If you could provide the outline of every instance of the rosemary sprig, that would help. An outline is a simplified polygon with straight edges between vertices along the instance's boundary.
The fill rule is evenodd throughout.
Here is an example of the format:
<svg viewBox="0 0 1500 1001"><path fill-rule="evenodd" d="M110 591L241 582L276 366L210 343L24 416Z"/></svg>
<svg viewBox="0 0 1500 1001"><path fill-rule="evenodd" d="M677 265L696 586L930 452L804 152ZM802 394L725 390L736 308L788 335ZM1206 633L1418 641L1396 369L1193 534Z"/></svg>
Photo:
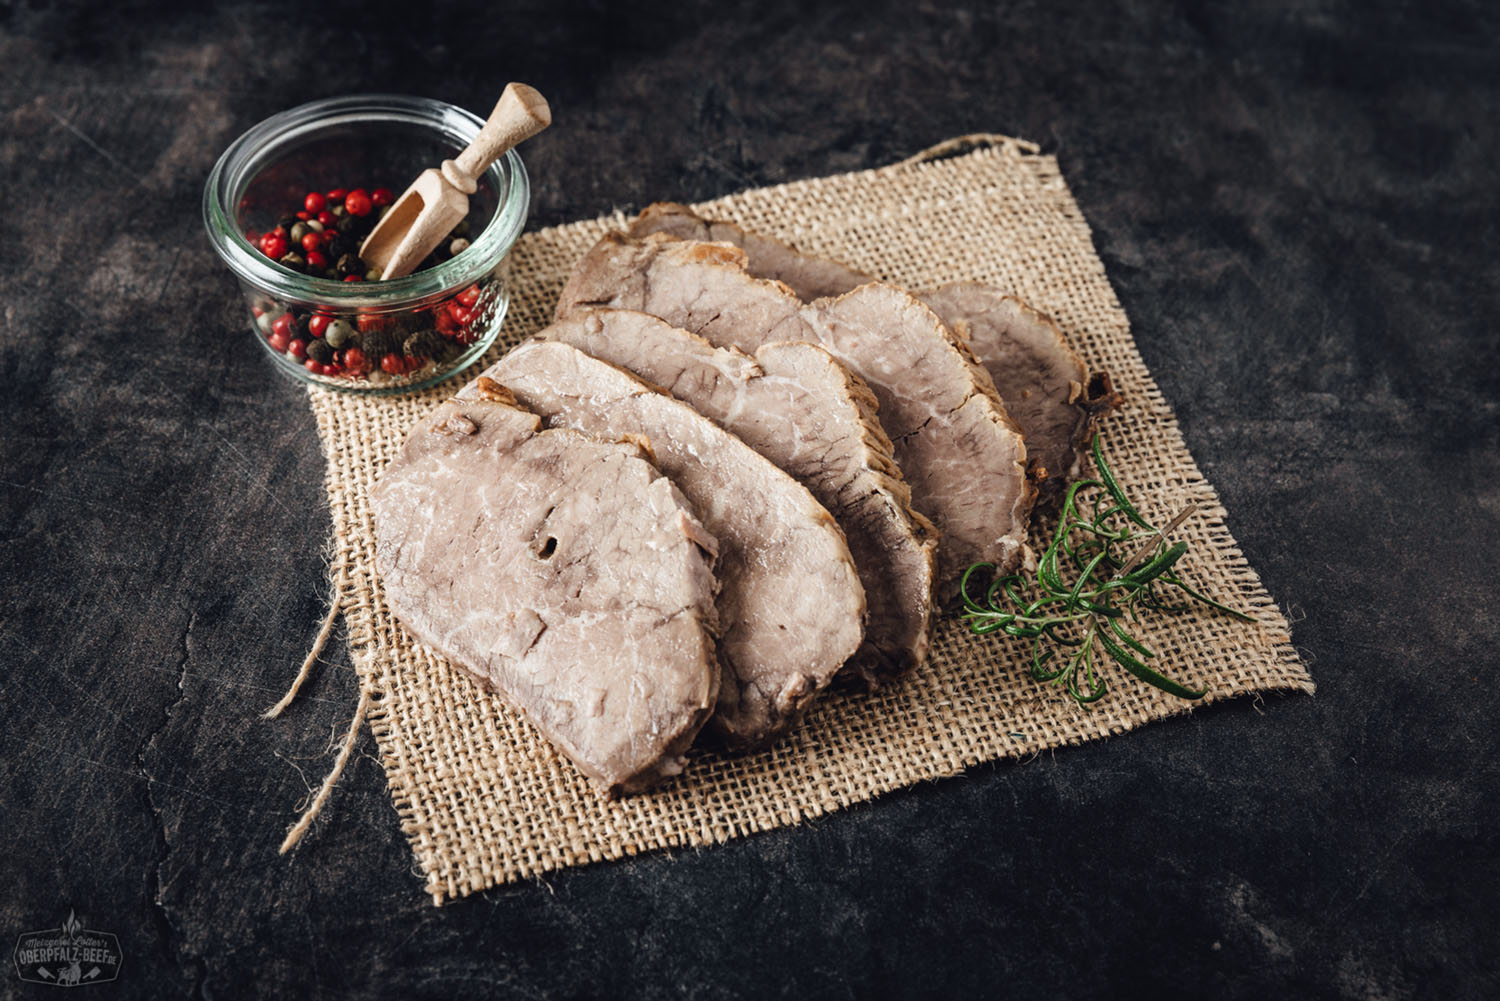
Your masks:
<svg viewBox="0 0 1500 1001"><path fill-rule="evenodd" d="M1131 674L1161 690L1184 699L1199 699L1207 692L1186 687L1145 665L1155 654L1131 635L1126 624L1140 622L1143 611L1181 612L1198 603L1251 623L1255 619L1193 590L1174 570L1187 548L1186 542L1167 543L1167 537L1197 509L1190 503L1161 530L1155 529L1129 500L1104 459L1097 435L1091 445L1098 478L1074 482L1065 497L1056 534L1040 558L1034 580L1019 574L995 577L978 598L971 591L972 578L991 563L976 563L963 574L960 590L965 618L973 634L1001 633L1032 641L1031 674L1037 681L1061 685L1079 704L1088 705L1103 697L1108 687L1101 670L1100 650Z"/></svg>

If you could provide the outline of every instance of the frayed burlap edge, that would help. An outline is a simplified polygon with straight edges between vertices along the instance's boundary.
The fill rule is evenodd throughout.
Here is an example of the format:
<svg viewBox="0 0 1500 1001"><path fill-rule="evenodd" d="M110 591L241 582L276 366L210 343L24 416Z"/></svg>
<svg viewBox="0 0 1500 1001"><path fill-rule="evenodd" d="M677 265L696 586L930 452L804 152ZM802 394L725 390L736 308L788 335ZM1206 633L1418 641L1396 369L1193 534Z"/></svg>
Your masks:
<svg viewBox="0 0 1500 1001"><path fill-rule="evenodd" d="M1206 612L1157 623L1144 638L1174 678L1209 689L1201 703L1177 701L1118 672L1104 701L1087 710L1026 676L1024 643L970 636L952 615L939 619L928 665L877 695L829 694L800 730L765 753L736 758L698 752L684 775L654 793L610 803L525 723L442 659L412 641L385 607L374 567L370 490L415 420L462 384L463 377L407 398L367 398L312 388L309 395L327 462L336 606L346 618L352 658L395 807L435 903L558 868L675 847L704 845L808 819L916 782L954 775L972 765L1125 732L1147 722L1246 693L1280 690L1312 693L1314 685L1291 644L1287 624L1224 524L1225 510L1186 449L1176 420L1137 352L1128 325L1055 160L1023 141L982 134L959 138L890 167L748 191L695 207L915 289L956 280L979 280L1012 290L1054 316L1089 365L1110 371L1127 404L1105 423L1106 450L1121 479L1158 524L1191 501L1203 509L1174 535L1191 543L1184 573L1204 591L1257 617L1252 627ZM546 324L570 266L602 233L625 223L620 214L526 234L511 255L511 309L494 356Z"/></svg>

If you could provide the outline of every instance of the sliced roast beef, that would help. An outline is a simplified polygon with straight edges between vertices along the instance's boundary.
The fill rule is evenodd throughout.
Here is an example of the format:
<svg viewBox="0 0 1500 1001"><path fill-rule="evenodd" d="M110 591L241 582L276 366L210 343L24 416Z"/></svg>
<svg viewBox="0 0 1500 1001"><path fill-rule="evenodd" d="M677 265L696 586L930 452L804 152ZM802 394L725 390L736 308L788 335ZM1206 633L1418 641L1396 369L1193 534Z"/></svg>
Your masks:
<svg viewBox="0 0 1500 1001"><path fill-rule="evenodd" d="M1052 320L1018 298L992 286L958 282L933 291L917 293L958 336L968 335L970 348L991 375L1007 410L1024 434L1033 475L1039 486L1039 501L1049 506L1059 503L1069 481L1081 473L1083 455L1099 417L1120 404L1107 372L1090 373ZM745 250L748 271L754 276L782 281L804 300L843 294L872 279L838 262L802 253L779 241L744 230L732 223L702 219L682 204L658 203L645 209L629 228L629 235L638 239L657 231L679 239L730 243Z"/></svg>
<svg viewBox="0 0 1500 1001"><path fill-rule="evenodd" d="M520 403L550 423L604 436L636 435L650 444L658 466L686 496L718 543L719 617L724 632L719 646L723 677L711 726L732 750L758 746L785 731L862 643L865 597L843 534L828 513L803 486L689 406L656 390L620 368L590 356L561 340L537 340L520 345L484 374L514 392ZM625 579L644 572L624 561L614 568ZM472 395L472 385L459 393L460 400Z"/></svg>
<svg viewBox="0 0 1500 1001"><path fill-rule="evenodd" d="M1007 408L1025 434L1034 479L1039 482L1039 501L1049 505L1059 504L1068 482L1080 475L1084 456L1099 416L1118 405L1120 399L1105 372L1090 374L1081 359L1073 352L1054 321L1016 297L989 286L972 283L955 283L918 294L971 349L990 373Z"/></svg>
<svg viewBox="0 0 1500 1001"><path fill-rule="evenodd" d="M629 227L628 234L633 239L641 239L653 233L664 233L680 240L729 243L746 251L749 272L755 276L783 281L800 298L806 301L841 294L874 280L873 276L859 272L837 261L801 252L783 242L745 230L732 223L702 219L685 206L675 203L657 203L647 207Z"/></svg>
<svg viewBox="0 0 1500 1001"><path fill-rule="evenodd" d="M411 634L459 665L516 708L584 772L614 794L639 790L682 770L684 755L715 705L720 673L715 653L714 537L698 522L688 502L636 444L599 441L570 429L542 429L539 417L516 406L509 393L490 383L444 404L420 422L375 489L376 560L387 601Z"/></svg>
<svg viewBox="0 0 1500 1001"><path fill-rule="evenodd" d="M591 355L624 367L667 391L728 430L805 485L842 526L866 595L870 616L863 646L844 668L873 686L922 663L927 656L937 530L911 507L910 491L894 461L891 444L876 418L877 402L867 386L816 344L789 342L762 345L753 358L733 348L716 348L707 341L645 313L599 309L578 322L558 324L543 336L572 344Z"/></svg>
<svg viewBox="0 0 1500 1001"><path fill-rule="evenodd" d="M635 242L617 234L608 234L578 263L558 305L560 317L600 307L634 309L650 313L719 345L750 352L775 341L808 341L822 346L870 386L879 401L880 422L893 442L896 458L911 488L915 508L933 520L941 532L939 579L950 584L974 561L991 561L1008 573L1024 560L1026 524L1036 491L1027 477L1025 444L1006 412L989 375L928 307L898 288L872 282L836 299L804 304L781 282L755 278L747 272L744 251L725 245L677 241L660 233Z"/></svg>

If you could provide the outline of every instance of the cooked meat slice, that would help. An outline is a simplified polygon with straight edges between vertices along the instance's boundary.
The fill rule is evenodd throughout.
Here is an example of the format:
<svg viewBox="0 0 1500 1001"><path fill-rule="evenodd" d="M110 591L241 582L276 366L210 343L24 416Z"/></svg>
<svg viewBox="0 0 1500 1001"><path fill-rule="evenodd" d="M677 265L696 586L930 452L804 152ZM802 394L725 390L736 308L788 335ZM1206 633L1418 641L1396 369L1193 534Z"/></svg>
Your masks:
<svg viewBox="0 0 1500 1001"><path fill-rule="evenodd" d="M1055 322L1020 299L989 286L972 283L952 283L931 291L917 293L968 345L993 378L1006 407L1024 433L1034 479L1039 481L1039 503L1059 504L1068 482L1078 476L1098 418L1120 403L1107 373L1091 373L1065 340Z"/></svg>
<svg viewBox="0 0 1500 1001"><path fill-rule="evenodd" d="M864 384L817 344L788 342L763 345L752 358L733 348L716 348L707 341L639 311L598 310L577 322L560 323L544 334L629 370L666 390L727 430L805 485L842 526L866 595L870 618L862 647L843 669L873 686L926 661L937 530L911 507L910 491L894 461L891 443L878 423L876 398Z"/></svg>
<svg viewBox="0 0 1500 1001"><path fill-rule="evenodd" d="M933 291L914 293L931 307L958 336L968 335L971 349L992 376L1004 405L1025 436L1030 464L1039 488L1038 501L1050 507L1059 503L1069 481L1081 474L1083 456L1099 418L1121 402L1106 372L1089 373L1050 318L997 288L974 283L954 283ZM635 239L658 231L678 239L730 243L745 250L748 271L754 276L782 281L804 300L842 294L872 279L836 261L801 253L779 241L744 230L732 223L703 219L683 205L660 202L645 209L627 231Z"/></svg>
<svg viewBox="0 0 1500 1001"><path fill-rule="evenodd" d="M683 770L684 755L715 705L720 673L715 654L716 612L712 554L717 543L696 518L688 502L636 444L598 441L570 429L542 429L539 417L516 406L509 394L495 386L443 404L420 422L373 492L377 562L388 604L412 635L455 662L517 709L585 773L615 794L637 791Z"/></svg>
<svg viewBox="0 0 1500 1001"><path fill-rule="evenodd" d="M632 309L665 318L675 326L697 333L718 345L732 345L749 352L767 341L766 332L799 313L804 305L786 285L770 279L749 284L743 251L729 246L680 241L660 233L635 242L618 233L608 233L577 263L560 296L555 318L562 319L599 307ZM743 340L736 340L735 330L744 331Z"/></svg>
<svg viewBox="0 0 1500 1001"><path fill-rule="evenodd" d="M702 219L685 206L675 203L657 203L647 207L629 227L628 236L637 240L660 231L680 240L729 243L744 250L747 256L749 272L755 276L783 281L800 298L807 301L819 298L839 295L874 280L873 276L859 272L837 261L801 252L783 242L744 230L733 223Z"/></svg>
<svg viewBox="0 0 1500 1001"><path fill-rule="evenodd" d="M719 647L724 674L711 727L732 750L760 746L793 725L810 702L861 645L866 601L843 535L827 511L804 488L738 439L683 403L653 389L629 373L558 340L526 342L491 367L484 376L508 387L522 404L552 424L604 436L638 435L649 442L658 466L686 496L718 543L719 619L724 632ZM617 574L632 576L640 572L626 562L615 567ZM472 384L459 393L460 400L472 394Z"/></svg>
<svg viewBox="0 0 1500 1001"><path fill-rule="evenodd" d="M646 311L717 344L752 352L774 341L808 341L822 346L870 386L879 401L881 423L894 444L895 456L911 489L915 508L933 520L941 532L939 580L951 585L973 561L991 561L1008 573L1024 561L1027 519L1036 493L1027 476L1025 446L1019 431L1007 415L989 375L928 307L898 288L873 282L835 299L802 304L784 284L748 275L743 250L723 245L677 241L659 233L637 242L609 233L579 262L558 305L560 317L602 306Z"/></svg>

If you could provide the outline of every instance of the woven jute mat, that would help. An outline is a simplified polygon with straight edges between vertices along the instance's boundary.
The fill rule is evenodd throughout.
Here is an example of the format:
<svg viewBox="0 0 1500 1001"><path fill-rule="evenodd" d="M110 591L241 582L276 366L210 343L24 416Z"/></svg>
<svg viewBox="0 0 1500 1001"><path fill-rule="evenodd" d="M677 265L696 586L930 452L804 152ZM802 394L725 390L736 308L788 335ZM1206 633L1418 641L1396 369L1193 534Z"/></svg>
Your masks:
<svg viewBox="0 0 1500 1001"><path fill-rule="evenodd" d="M325 454L333 527L332 580L393 800L435 903L558 868L680 846L698 846L805 820L913 783L954 775L969 766L1116 734L1193 707L1114 670L1105 699L1087 710L1026 674L1027 644L999 637L974 638L951 613L937 621L930 663L903 682L875 695L829 693L799 730L764 753L739 758L698 752L684 775L652 793L611 803L525 722L442 658L414 642L388 610L375 569L371 490L415 421L462 384L462 378L411 397L371 398L312 389L311 402ZM1126 319L1054 158L1021 141L988 136L889 167L743 192L695 208L916 289L965 278L1008 288L1054 317L1088 364L1110 372L1126 403L1105 425L1105 450L1125 486L1159 525L1191 500L1205 509L1173 535L1191 544L1183 575L1203 591L1256 616L1249 626L1212 612L1166 617L1142 634L1166 673L1209 692L1199 705L1268 689L1313 692L1313 683L1290 643L1287 624L1223 523L1224 510L1183 444L1176 421L1137 352ZM601 234L627 221L620 215L528 233L513 250L510 311L495 355L546 325L570 267Z"/></svg>

